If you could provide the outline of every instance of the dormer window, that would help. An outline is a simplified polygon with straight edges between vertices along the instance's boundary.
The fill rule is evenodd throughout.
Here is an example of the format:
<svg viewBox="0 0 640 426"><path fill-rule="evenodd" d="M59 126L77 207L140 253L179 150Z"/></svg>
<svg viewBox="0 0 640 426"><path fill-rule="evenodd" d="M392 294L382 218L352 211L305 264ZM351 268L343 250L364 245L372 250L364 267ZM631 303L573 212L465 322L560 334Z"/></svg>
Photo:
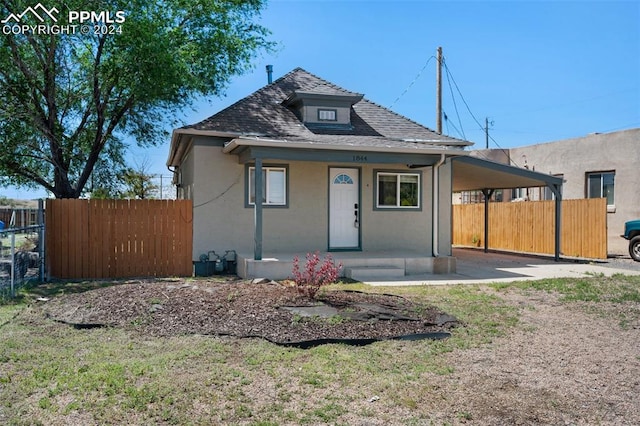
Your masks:
<svg viewBox="0 0 640 426"><path fill-rule="evenodd" d="M318 121L333 121L333 122L337 121L337 110L335 109L318 109Z"/></svg>
<svg viewBox="0 0 640 426"><path fill-rule="evenodd" d="M286 107L290 108L308 129L315 133L320 132L348 132L353 130L353 126L351 122L351 112L352 106L360 101L363 97L363 95L333 88L326 86L319 86L318 88L309 90L295 90L283 103Z"/></svg>

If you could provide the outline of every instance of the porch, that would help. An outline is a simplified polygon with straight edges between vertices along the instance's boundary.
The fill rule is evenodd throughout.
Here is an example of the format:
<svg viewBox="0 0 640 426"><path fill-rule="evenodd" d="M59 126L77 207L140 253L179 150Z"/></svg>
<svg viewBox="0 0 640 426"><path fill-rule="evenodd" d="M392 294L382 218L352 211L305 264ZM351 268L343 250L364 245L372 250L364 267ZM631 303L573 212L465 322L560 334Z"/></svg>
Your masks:
<svg viewBox="0 0 640 426"><path fill-rule="evenodd" d="M422 252L402 251L347 251L343 252L320 252L319 255L322 260L329 253L336 263L342 262L342 276L360 281L374 280L390 280L404 278L408 276L430 274L452 274L456 272L456 257L448 256L433 257ZM261 260L254 260L254 253L238 253L237 258L237 275L243 278L255 278L284 279L292 276L293 260L296 255L300 258L300 267L304 266L306 253L266 253Z"/></svg>

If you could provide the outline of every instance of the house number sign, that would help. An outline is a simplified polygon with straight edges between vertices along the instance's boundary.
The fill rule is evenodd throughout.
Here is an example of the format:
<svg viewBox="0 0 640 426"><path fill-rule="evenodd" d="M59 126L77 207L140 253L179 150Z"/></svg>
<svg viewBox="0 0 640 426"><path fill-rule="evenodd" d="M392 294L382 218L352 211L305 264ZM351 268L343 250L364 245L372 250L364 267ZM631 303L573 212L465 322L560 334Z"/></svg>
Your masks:
<svg viewBox="0 0 640 426"><path fill-rule="evenodd" d="M367 156L365 155L353 155L352 157L352 161L355 162L361 162L363 163L368 161Z"/></svg>

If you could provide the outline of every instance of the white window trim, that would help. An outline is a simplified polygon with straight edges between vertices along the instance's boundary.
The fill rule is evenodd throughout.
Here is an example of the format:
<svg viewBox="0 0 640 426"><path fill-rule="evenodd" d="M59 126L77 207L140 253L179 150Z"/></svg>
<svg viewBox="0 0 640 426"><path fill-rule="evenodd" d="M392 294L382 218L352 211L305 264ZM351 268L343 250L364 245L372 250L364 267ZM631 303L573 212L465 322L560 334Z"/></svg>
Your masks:
<svg viewBox="0 0 640 426"><path fill-rule="evenodd" d="M288 187L287 183L288 181L288 171L286 166L263 166L262 169L265 174L265 184L266 190L264 196L266 201L262 205L267 207L271 206L278 207L286 207L288 204L288 195L287 191ZM271 184L269 176L269 171L280 171L284 173L283 186L282 190L283 192L283 202L280 203L270 202ZM251 200L253 180L250 176L255 173L255 166L249 166L247 174L247 206L254 206L255 202Z"/></svg>
<svg viewBox="0 0 640 426"><path fill-rule="evenodd" d="M376 171L375 174L375 209L393 209L416 210L421 209L421 183L422 177L420 173L400 172ZM380 184L379 177L382 176L397 176L396 187L396 205L393 206L389 205L381 205L379 202L379 190ZM401 176L413 176L417 177L417 205L413 206L401 206L400 192Z"/></svg>
<svg viewBox="0 0 640 426"><path fill-rule="evenodd" d="M318 117L318 121L323 122L336 122L338 118L338 113L336 109L320 108L317 111ZM333 117L331 118L324 118L322 117L323 113Z"/></svg>

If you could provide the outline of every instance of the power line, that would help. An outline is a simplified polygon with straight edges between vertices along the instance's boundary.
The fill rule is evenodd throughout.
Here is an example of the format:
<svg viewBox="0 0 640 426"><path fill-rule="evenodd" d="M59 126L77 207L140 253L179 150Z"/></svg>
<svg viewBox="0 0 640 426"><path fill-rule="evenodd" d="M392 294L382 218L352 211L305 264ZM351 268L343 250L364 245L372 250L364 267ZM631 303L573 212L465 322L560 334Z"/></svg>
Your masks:
<svg viewBox="0 0 640 426"><path fill-rule="evenodd" d="M452 87L451 85L450 74L445 60L443 60L443 64L445 65L446 74L453 103L455 112L458 119L458 122L460 126L462 138L466 140L466 137L460 117Z"/></svg>
<svg viewBox="0 0 640 426"><path fill-rule="evenodd" d="M408 86L393 102L389 107L388 109L392 110L394 105L406 94L420 77L423 72L426 68L431 60L436 58L434 57L436 56L430 56L422 68L414 79Z"/></svg>
<svg viewBox="0 0 640 426"><path fill-rule="evenodd" d="M464 139L466 140L466 136L465 138L463 131L462 133L449 119L448 116L444 110L443 108L443 116L445 123L447 126L447 134L450 134L448 127L449 125L450 124L457 133L459 135Z"/></svg>
<svg viewBox="0 0 640 426"><path fill-rule="evenodd" d="M445 61L444 65L448 76L450 76L450 77L454 84L456 89L458 92L463 102L467 109L467 110L478 126L482 131L483 127L478 120L474 115L471 110L469 106L461 92L452 74L449 69L449 68Z"/></svg>
<svg viewBox="0 0 640 426"><path fill-rule="evenodd" d="M483 126L475 116L471 110L461 91L446 62L443 61L444 66L449 80L449 76L453 82L456 89L469 113L474 120L478 126L478 128L484 132L486 130ZM497 147L501 150L506 154L509 159L511 157L505 148L501 147L499 143L490 135L488 135L489 139L493 141ZM511 162L518 167L522 167L514 161L510 159Z"/></svg>

